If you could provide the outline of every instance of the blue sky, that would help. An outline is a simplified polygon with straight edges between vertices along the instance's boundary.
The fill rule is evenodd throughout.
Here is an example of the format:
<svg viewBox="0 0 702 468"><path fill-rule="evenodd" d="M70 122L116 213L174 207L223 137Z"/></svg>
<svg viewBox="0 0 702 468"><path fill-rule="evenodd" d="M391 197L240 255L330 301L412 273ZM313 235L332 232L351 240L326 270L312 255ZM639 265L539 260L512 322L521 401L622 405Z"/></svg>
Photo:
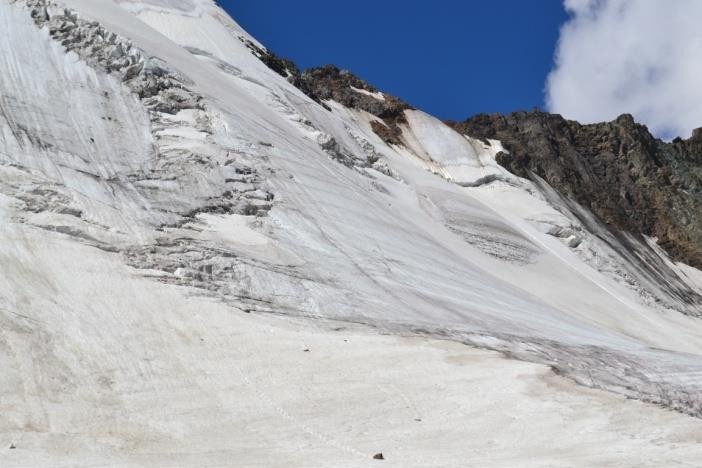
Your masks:
<svg viewBox="0 0 702 468"><path fill-rule="evenodd" d="M480 112L508 112L536 107L543 108L545 79L551 69L560 26L568 19L561 0L433 0L388 1L384 0L356 0L352 2L321 0L220 0L220 4L246 29L275 53L292 59L302 68L331 63L350 70L380 89L403 98L411 104L441 118L459 120Z"/></svg>

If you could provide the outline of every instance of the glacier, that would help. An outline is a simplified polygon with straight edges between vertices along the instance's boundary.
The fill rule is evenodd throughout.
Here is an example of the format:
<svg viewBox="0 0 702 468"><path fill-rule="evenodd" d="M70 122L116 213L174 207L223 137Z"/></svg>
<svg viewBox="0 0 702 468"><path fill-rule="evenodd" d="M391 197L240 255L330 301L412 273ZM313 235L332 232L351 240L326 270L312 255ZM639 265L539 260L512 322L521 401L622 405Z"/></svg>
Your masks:
<svg viewBox="0 0 702 468"><path fill-rule="evenodd" d="M401 145L387 143L374 130L378 117L331 100L319 105L260 60L247 44L266 49L210 0L1 0L0 5L0 327L0 445L1 466L366 466L380 462L394 466L659 466L675 462L693 464L701 459L702 323L699 318L702 272L669 259L652 239L627 254L608 245L579 211L547 186L513 176L494 160L502 144L464 136L421 110L405 109ZM665 284L631 259L644 249L665 266ZM352 91L382 102L384 94L353 87Z"/></svg>

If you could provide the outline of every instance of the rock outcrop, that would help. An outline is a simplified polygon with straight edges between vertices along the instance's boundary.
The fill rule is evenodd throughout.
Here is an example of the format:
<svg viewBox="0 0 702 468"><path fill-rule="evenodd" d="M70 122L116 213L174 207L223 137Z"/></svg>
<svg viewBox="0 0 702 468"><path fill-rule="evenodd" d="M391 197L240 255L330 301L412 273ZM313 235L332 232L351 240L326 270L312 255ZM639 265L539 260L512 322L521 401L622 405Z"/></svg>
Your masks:
<svg viewBox="0 0 702 468"><path fill-rule="evenodd" d="M365 111L381 119L372 123L373 130L388 144L401 145L401 132L400 125L407 123L404 111L413 108L400 99L380 92L375 88L346 70L342 70L332 64L316 68L308 69L298 78L292 82L311 97L319 102L330 100L338 102L348 108Z"/></svg>
<svg viewBox="0 0 702 468"><path fill-rule="evenodd" d="M401 137L402 131L399 125L407 123L404 111L414 109L413 107L396 97L380 92L366 81L362 80L349 71L341 69L333 65L327 65L315 68L311 68L301 72L293 62L261 48L249 41L244 41L252 53L271 69L285 78L309 97L329 110L331 110L325 102L331 100L335 101L350 109L363 110L381 119L372 123L372 128L386 143L394 145L402 145Z"/></svg>
<svg viewBox="0 0 702 468"><path fill-rule="evenodd" d="M631 115L622 115L612 122L584 125L557 115L534 111L514 113L506 116L481 114L462 122L448 122L459 132L475 137L500 140L507 151L497 155L497 162L518 176L543 179L562 195L588 208L603 222L613 228L633 234L655 237L672 258L702 268L702 131L696 131L689 140L677 139L668 143L653 137L645 126L636 123Z"/></svg>

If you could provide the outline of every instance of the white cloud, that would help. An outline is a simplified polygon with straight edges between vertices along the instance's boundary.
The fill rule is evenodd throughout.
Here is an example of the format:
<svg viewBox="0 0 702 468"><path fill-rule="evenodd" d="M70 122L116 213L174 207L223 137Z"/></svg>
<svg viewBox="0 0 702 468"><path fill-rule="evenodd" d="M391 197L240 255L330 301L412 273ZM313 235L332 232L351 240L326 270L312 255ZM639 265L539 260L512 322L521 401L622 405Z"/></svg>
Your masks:
<svg viewBox="0 0 702 468"><path fill-rule="evenodd" d="M556 54L556 62L547 82L547 106L550 111L584 122L611 120L621 113L631 113L660 137L689 136L693 128L702 127L702 16L702 0L564 0L564 5L572 17L562 28Z"/></svg>

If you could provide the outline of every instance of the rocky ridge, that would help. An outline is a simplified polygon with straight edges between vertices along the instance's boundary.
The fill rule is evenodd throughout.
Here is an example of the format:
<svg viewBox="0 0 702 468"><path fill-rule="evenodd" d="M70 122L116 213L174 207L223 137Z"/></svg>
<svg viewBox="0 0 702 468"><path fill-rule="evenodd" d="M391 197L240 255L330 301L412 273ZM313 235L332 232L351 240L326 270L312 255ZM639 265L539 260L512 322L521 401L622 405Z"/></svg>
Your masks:
<svg viewBox="0 0 702 468"><path fill-rule="evenodd" d="M674 259L698 268L702 267L702 144L702 132L698 131L688 140L678 138L669 143L654 138L645 126L636 123L631 115L623 115L611 122L586 125L556 115L536 111L518 112L508 115L478 115L463 122L450 123L458 132L475 137L500 140L507 151L496 155L497 162L516 175L534 180L543 179L563 196L591 210L601 221L615 230L641 236L655 237L662 248Z"/></svg>

